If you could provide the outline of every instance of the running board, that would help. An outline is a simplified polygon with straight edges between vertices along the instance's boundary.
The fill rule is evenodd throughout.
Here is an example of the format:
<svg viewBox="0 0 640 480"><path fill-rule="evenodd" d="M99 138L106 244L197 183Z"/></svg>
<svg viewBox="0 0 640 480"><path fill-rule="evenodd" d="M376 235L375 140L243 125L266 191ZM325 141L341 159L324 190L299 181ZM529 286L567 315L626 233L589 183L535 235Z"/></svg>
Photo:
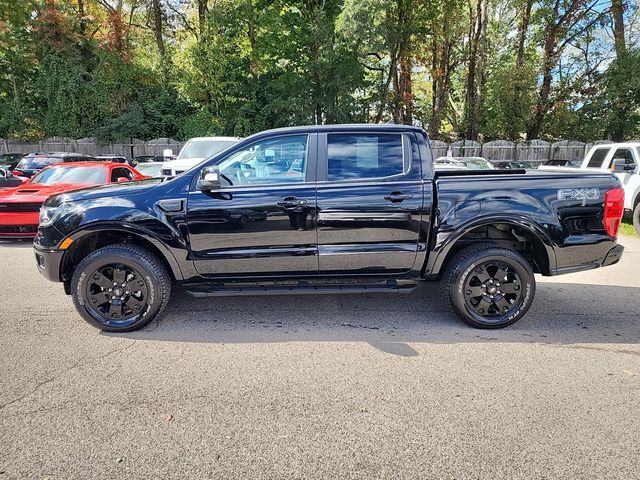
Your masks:
<svg viewBox="0 0 640 480"><path fill-rule="evenodd" d="M411 292L418 286L412 283L400 284L391 281L383 284L319 284L314 285L307 282L300 282L294 285L256 285L240 286L232 284L194 285L187 287L187 294L197 298L233 296L263 296L286 295L312 295L341 294L370 293L391 293L402 294Z"/></svg>

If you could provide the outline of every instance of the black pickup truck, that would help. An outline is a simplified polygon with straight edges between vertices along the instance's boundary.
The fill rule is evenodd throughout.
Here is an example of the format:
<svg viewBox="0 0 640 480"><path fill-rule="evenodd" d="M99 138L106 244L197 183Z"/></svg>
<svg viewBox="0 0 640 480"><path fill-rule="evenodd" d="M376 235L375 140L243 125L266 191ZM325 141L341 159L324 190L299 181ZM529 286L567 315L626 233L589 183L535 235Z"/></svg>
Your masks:
<svg viewBox="0 0 640 480"><path fill-rule="evenodd" d="M535 273L549 276L600 267L619 262L623 249L615 240L623 209L623 192L615 176L605 173L528 172L515 170L435 171L429 141L423 129L394 125L338 125L277 129L253 135L173 179L156 179L88 189L50 197L41 210L39 231L34 243L36 263L41 273L50 280L63 283L83 319L103 330L121 332L143 328L167 306L173 282L181 283L196 297L216 296L318 294L412 291L418 280L442 280L446 297L455 313L470 326L498 329L518 321L530 307L535 293Z"/></svg>

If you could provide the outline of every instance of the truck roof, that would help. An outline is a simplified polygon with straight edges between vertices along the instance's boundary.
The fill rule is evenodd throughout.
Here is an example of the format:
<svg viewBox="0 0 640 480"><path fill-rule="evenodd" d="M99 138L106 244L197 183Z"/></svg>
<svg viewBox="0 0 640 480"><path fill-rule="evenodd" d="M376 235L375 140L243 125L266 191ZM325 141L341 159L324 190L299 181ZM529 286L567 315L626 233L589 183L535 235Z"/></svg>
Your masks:
<svg viewBox="0 0 640 480"><path fill-rule="evenodd" d="M424 133L423 128L415 126L398 124L333 124L331 125L319 125L297 126L278 128L259 132L246 138L255 139L279 133L286 133L290 134L303 133L328 133L336 131L345 132L361 132L365 131L378 132L398 132L411 131Z"/></svg>
<svg viewBox="0 0 640 480"><path fill-rule="evenodd" d="M593 148L606 148L629 147L640 147L640 141L629 141L627 142L607 143L597 144L592 147Z"/></svg>

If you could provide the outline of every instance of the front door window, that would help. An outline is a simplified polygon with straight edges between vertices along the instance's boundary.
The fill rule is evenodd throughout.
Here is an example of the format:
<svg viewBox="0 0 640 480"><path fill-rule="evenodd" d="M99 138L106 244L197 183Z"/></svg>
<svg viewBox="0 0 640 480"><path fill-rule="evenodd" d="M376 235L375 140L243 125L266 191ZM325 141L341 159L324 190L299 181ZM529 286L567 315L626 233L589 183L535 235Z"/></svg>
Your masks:
<svg viewBox="0 0 640 480"><path fill-rule="evenodd" d="M234 186L243 185L258 185L304 183L307 165L307 135L292 135L263 140L243 149L221 162L219 167L222 178Z"/></svg>

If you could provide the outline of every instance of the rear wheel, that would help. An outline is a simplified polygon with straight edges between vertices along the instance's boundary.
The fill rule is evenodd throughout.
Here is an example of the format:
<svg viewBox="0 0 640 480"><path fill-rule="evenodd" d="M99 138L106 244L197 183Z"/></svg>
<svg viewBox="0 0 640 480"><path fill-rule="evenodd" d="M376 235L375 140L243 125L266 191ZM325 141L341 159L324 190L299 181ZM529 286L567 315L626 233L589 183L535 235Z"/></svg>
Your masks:
<svg viewBox="0 0 640 480"><path fill-rule="evenodd" d="M640 235L640 201L636 206L633 212L633 225L638 235Z"/></svg>
<svg viewBox="0 0 640 480"><path fill-rule="evenodd" d="M168 304L171 288L171 278L160 260L149 251L136 245L119 244L105 247L93 252L80 262L74 273L71 284L71 291L74 305L85 321L102 330L113 332L125 332L139 329L150 323Z"/></svg>
<svg viewBox="0 0 640 480"><path fill-rule="evenodd" d="M503 328L516 322L525 315L532 303L535 293L535 280L533 272L527 261L515 251L499 247L494 244L478 244L466 248L457 253L448 265L444 277L445 293L453 310L461 320L477 328Z"/></svg>

